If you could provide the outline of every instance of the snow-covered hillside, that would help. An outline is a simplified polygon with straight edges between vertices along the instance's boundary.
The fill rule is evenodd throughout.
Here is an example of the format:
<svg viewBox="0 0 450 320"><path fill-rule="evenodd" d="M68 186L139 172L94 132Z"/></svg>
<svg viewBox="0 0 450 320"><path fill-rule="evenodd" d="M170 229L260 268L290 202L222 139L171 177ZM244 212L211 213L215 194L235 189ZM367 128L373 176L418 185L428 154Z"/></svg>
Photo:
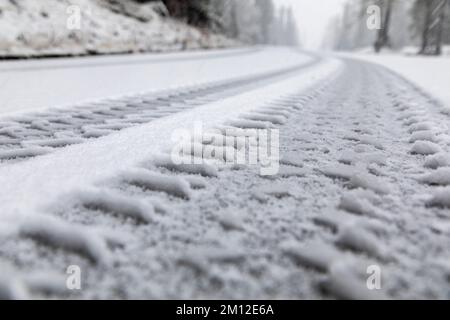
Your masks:
<svg viewBox="0 0 450 320"><path fill-rule="evenodd" d="M194 28L165 16L165 7L158 2L146 4L138 4L132 1L78 0L0 0L0 56L7 57L77 55L133 52L170 51L185 49L214 48L234 46L236 42L225 37Z"/></svg>

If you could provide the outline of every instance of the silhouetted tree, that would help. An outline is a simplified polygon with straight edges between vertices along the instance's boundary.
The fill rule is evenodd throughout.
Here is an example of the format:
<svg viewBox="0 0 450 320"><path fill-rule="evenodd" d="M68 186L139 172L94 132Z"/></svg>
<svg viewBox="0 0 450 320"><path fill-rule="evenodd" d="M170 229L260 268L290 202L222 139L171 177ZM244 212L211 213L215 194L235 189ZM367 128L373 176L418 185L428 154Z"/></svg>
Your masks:
<svg viewBox="0 0 450 320"><path fill-rule="evenodd" d="M258 9L260 12L260 24L262 36L262 43L266 44L270 44L272 40L273 34L273 26L275 18L275 9L272 0L257 0L256 2Z"/></svg>
<svg viewBox="0 0 450 320"><path fill-rule="evenodd" d="M446 26L445 22L446 16L446 12L448 8L448 0L416 0L413 9L415 16L420 18L418 20L422 22L422 33L421 31L422 39L421 48L419 53L427 55L437 55L441 54L442 43L444 38L444 33Z"/></svg>
<svg viewBox="0 0 450 320"><path fill-rule="evenodd" d="M390 29L392 12L393 0L379 0L378 3L381 9L382 14L381 21L381 27L378 31L377 38L374 45L375 52L380 52L383 47L389 47L391 46L389 33Z"/></svg>

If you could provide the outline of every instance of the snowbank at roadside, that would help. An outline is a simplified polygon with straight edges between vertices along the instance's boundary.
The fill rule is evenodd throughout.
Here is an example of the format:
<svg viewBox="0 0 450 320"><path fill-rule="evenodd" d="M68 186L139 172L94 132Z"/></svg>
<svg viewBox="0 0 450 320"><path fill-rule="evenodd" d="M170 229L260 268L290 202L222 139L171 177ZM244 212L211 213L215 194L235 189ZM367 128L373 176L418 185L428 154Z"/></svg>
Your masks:
<svg viewBox="0 0 450 320"><path fill-rule="evenodd" d="M394 54L398 55L402 54L408 56L417 56L418 52L420 51L420 47L416 46L406 46L398 50L394 50L386 48L382 50L382 54ZM373 47L371 46L369 47L364 47L353 51L354 53L363 54L376 54ZM445 45L443 46L442 47L442 56L450 56L450 45Z"/></svg>
<svg viewBox="0 0 450 320"><path fill-rule="evenodd" d="M143 4L138 4L132 1L78 0L0 0L0 57L25 57L100 54L115 53L175 51L189 49L231 47L237 43L220 35L208 33L165 16L165 7L158 2Z"/></svg>

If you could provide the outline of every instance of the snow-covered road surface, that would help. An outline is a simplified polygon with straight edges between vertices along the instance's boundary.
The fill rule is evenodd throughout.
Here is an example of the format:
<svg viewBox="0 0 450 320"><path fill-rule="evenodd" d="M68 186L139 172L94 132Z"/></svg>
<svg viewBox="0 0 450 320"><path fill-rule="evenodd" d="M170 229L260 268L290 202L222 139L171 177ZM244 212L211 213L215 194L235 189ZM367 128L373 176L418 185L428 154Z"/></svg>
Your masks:
<svg viewBox="0 0 450 320"><path fill-rule="evenodd" d="M215 51L163 54L147 54L127 56L107 56L72 59L49 59L22 61L8 61L0 63L0 114L7 114L66 107L83 102L96 100L112 96L120 96L142 92L157 91L177 88L181 86L192 86L260 74L307 63L311 60L311 56L289 50L277 48L270 48L263 50L256 48L244 48Z"/></svg>
<svg viewBox="0 0 450 320"><path fill-rule="evenodd" d="M298 54L296 63L273 64L253 71L252 65L228 67L234 70L243 67L242 73L226 78L208 78L200 84L180 83L178 88L157 92L132 94L87 105L4 118L0 120L0 298L47 297L70 298L251 298L351 298L448 298L449 257L450 141L448 120L434 100L403 79L381 67L360 61L319 57L285 51L287 61ZM229 165L219 160L195 166L174 166L168 157L173 143L170 138L176 128L191 129L199 120L209 129L235 127L243 129L266 127L280 129L280 170L276 176L261 176L255 167ZM66 270L69 265L81 266L83 290L71 291L66 288ZM381 270L381 290L369 290L367 286L368 272ZM248 55L265 55L263 50Z"/></svg>

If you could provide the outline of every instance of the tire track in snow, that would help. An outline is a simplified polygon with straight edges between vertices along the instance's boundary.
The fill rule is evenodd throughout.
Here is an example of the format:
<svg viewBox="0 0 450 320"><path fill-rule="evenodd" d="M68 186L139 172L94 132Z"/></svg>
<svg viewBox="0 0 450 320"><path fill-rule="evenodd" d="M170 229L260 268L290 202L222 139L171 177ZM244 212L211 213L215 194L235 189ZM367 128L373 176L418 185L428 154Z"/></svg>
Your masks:
<svg viewBox="0 0 450 320"><path fill-rule="evenodd" d="M302 70L312 67L321 61L316 56L311 62L290 68L253 76L190 87L185 87L165 92L140 94L117 99L107 99L90 104L35 114L10 117L0 120L0 162L4 162L33 157L50 152L55 149L105 136L118 131L150 122L156 119L212 102L238 95L243 92L278 81L296 74Z"/></svg>
<svg viewBox="0 0 450 320"><path fill-rule="evenodd" d="M174 166L166 156L149 159L119 175L103 181L93 189L68 195L68 202L55 204L51 213L66 224L75 227L74 237L93 237L91 241L79 241L78 254L71 254L72 247L61 244L62 251L43 248L22 238L21 245L32 252L44 252L46 258L38 259L17 255L16 245L10 239L1 247L0 256L35 270L41 266L60 268L75 260L86 271L85 288L77 297L128 298L341 298L360 299L383 298L444 298L448 295L446 279L450 269L444 259L450 254L446 245L450 232L445 202L429 203L429 194L436 179L423 164L434 167L448 167L445 155L426 156L411 150L416 141L427 141L429 134L419 134L410 127L423 122L440 129L435 141L443 151L448 152L445 123L433 111L434 104L407 83L382 69L362 62L346 61L346 68L340 77L313 89L281 97L229 120L228 124L246 128L273 127L281 129L281 168L279 176L261 177L253 168L224 165L221 161L197 167ZM382 271L382 290L367 290L367 266L378 265ZM33 240L44 227L27 227L25 235ZM47 240L57 237L49 230ZM445 195L434 195L435 199L446 199ZM53 296L68 297L54 292Z"/></svg>
<svg viewBox="0 0 450 320"><path fill-rule="evenodd" d="M180 203L193 203L189 199L197 192L207 188L207 179L211 179L218 175L218 171L212 166L202 166L198 167L182 166L175 167L162 158L156 158L151 161L153 169L146 172L142 169L125 170L125 173L119 176L119 185L133 192L144 192L148 197L151 193L156 197L155 201L142 201L142 194L135 196L128 194L123 196L123 190L111 190L111 187L77 192L66 198L60 198L60 205L73 204L73 208L68 207L68 211L75 210L79 213L65 215L66 210L58 211L59 204L56 204L56 210L64 219L56 219L48 216L36 215L27 222L22 223L17 231L12 233L21 237L20 243L25 246L29 246L31 251L44 253L51 260L43 259L39 261L49 269L56 269L48 266L54 265L56 260L65 263L77 262L86 269L97 268L101 269L113 260L114 253L119 248L129 245L137 228L148 230L142 227L146 225L152 227L168 219L163 215L170 212L170 206ZM220 224L229 229L240 228L233 224L233 219L223 218ZM105 228L105 224L110 227L111 221L115 221L121 225L121 231L113 228ZM7 257L10 246L7 242L2 248L6 250L0 253L0 257ZM325 67L322 76L329 73L329 67ZM180 174L172 177L172 171L176 171ZM73 226L72 231L66 234L64 230L68 230ZM280 83L279 87L286 90L284 84ZM16 239L11 234L7 239ZM50 294L60 294L50 290ZM301 86L307 87L308 81ZM291 87L295 87L292 80ZM168 208L167 201L171 204ZM29 261L29 266L34 265ZM82 220L76 220L82 216Z"/></svg>

